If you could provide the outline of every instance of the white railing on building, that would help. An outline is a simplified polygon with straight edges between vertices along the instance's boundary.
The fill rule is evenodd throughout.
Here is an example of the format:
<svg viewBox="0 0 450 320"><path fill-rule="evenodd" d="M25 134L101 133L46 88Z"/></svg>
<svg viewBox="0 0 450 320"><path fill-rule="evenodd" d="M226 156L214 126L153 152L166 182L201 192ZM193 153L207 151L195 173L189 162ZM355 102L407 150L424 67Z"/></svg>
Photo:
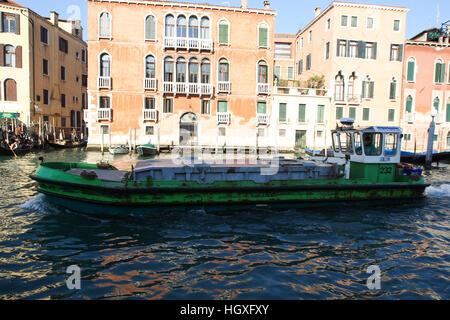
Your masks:
<svg viewBox="0 0 450 320"><path fill-rule="evenodd" d="M230 124L231 120L231 114L227 112L221 112L217 113L217 120L218 124Z"/></svg>
<svg viewBox="0 0 450 320"><path fill-rule="evenodd" d="M361 104L362 100L362 96L361 95L351 94L352 95L347 95L347 102L351 104Z"/></svg>
<svg viewBox="0 0 450 320"><path fill-rule="evenodd" d="M164 93L186 94L191 95L201 95L199 96L208 95L213 95L213 85L211 84L192 83L170 82L163 82L163 89Z"/></svg>
<svg viewBox="0 0 450 320"><path fill-rule="evenodd" d="M173 82L164 82L163 85L163 92L166 93L174 93L175 91L175 83Z"/></svg>
<svg viewBox="0 0 450 320"><path fill-rule="evenodd" d="M436 116L435 120L436 124L441 124L445 122L446 118L444 113L439 112Z"/></svg>
<svg viewBox="0 0 450 320"><path fill-rule="evenodd" d="M110 108L99 108L98 111L97 116L97 120L100 121L111 121L112 119L112 109Z"/></svg>
<svg viewBox="0 0 450 320"><path fill-rule="evenodd" d="M257 123L260 125L268 125L270 122L270 116L266 114L257 114Z"/></svg>
<svg viewBox="0 0 450 320"><path fill-rule="evenodd" d="M98 89L111 89L111 77L98 77Z"/></svg>
<svg viewBox="0 0 450 320"><path fill-rule="evenodd" d="M258 83L257 88L257 94L262 94L266 95L270 94L270 85L265 83Z"/></svg>
<svg viewBox="0 0 450 320"><path fill-rule="evenodd" d="M414 123L415 121L416 114L414 113L406 113L406 121L409 123Z"/></svg>
<svg viewBox="0 0 450 320"><path fill-rule="evenodd" d="M213 43L212 39L191 38L173 37L164 37L164 48L166 49L171 48L175 49L196 50L200 50L213 51Z"/></svg>
<svg viewBox="0 0 450 320"><path fill-rule="evenodd" d="M204 83L200 84L200 94L203 95L208 95L212 96L213 92L213 88L212 84L202 84Z"/></svg>
<svg viewBox="0 0 450 320"><path fill-rule="evenodd" d="M147 90L151 90L156 91L157 87L157 80L153 78L145 78L144 81L144 89Z"/></svg>
<svg viewBox="0 0 450 320"><path fill-rule="evenodd" d="M158 113L156 109L143 109L143 120L146 121L152 121L157 122L158 120Z"/></svg>
<svg viewBox="0 0 450 320"><path fill-rule="evenodd" d="M230 93L231 91L231 83L229 81L223 82L225 81L219 81L218 84L218 93Z"/></svg>

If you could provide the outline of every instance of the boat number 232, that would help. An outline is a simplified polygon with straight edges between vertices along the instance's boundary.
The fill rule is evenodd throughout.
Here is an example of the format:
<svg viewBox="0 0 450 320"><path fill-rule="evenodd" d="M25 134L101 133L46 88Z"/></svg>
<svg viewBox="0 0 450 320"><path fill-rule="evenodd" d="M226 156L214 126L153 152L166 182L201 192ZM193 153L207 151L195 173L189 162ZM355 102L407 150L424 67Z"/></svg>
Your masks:
<svg viewBox="0 0 450 320"><path fill-rule="evenodd" d="M393 168L391 167L380 167L380 174L392 174L393 170Z"/></svg>

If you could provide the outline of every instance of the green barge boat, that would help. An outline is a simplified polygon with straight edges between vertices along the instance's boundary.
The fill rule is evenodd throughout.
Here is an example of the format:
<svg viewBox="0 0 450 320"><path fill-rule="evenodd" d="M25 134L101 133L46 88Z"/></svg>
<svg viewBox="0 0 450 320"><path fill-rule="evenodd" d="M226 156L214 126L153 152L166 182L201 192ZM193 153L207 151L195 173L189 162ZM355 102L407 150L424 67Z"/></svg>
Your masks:
<svg viewBox="0 0 450 320"><path fill-rule="evenodd" d="M307 160L287 160L280 158L252 161L236 161L232 164L202 163L185 163L181 161L163 160L148 160L139 162L129 171L122 171L112 166L102 164L42 162L33 178L38 184L38 190L54 202L68 209L91 214L102 213L107 214L140 213L153 208L180 206L255 205L287 203L292 204L322 204L330 202L371 201L410 199L419 199L425 196L425 189L429 186L425 181L420 168L404 167L400 162L400 150L402 135L400 128L390 127L355 128L351 126L344 126L332 132L334 152L332 156Z"/></svg>

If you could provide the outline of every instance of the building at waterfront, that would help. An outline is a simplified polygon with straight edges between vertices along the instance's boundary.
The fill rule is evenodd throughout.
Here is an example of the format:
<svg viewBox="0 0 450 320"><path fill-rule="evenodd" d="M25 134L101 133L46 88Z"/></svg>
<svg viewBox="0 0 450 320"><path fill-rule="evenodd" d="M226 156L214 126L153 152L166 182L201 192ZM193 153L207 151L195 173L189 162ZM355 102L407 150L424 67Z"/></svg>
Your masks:
<svg viewBox="0 0 450 320"><path fill-rule="evenodd" d="M249 9L246 0L238 7L165 1L140 1L126 2L115 0L102 1L88 0L89 82L89 145L95 147L110 143L114 145L130 142L140 144L150 142L162 146L194 145L205 146L254 146L259 133L267 128L272 108L271 97L273 78L275 12L266 0L262 9Z"/></svg>
<svg viewBox="0 0 450 320"><path fill-rule="evenodd" d="M450 46L449 42L450 34L448 27L442 29L434 28L425 30L416 36L406 41L405 45L402 104L402 126L405 136L403 143L403 150L422 152L426 151L428 142L428 131L433 115L435 118L436 126L434 140L434 151L450 151Z"/></svg>
<svg viewBox="0 0 450 320"><path fill-rule="evenodd" d="M22 123L43 128L66 128L69 133L74 128L81 130L83 117L82 109L87 106L87 45L82 39L83 30L79 21L71 21L61 20L56 12L50 12L50 18L42 17L28 8L9 0L0 1L0 48L1 52L0 65L0 112L19 115Z"/></svg>
<svg viewBox="0 0 450 320"><path fill-rule="evenodd" d="M307 86L309 81L316 84L323 84L331 98L331 110L326 110L324 114L331 114L328 123L335 127L337 121L346 117L354 118L357 125L363 126L380 125L389 125L396 126L400 125L401 95L401 86L404 50L407 8L390 6L342 2L334 1L324 10L316 8L314 19L297 33L295 43L295 80L299 81L301 87Z"/></svg>

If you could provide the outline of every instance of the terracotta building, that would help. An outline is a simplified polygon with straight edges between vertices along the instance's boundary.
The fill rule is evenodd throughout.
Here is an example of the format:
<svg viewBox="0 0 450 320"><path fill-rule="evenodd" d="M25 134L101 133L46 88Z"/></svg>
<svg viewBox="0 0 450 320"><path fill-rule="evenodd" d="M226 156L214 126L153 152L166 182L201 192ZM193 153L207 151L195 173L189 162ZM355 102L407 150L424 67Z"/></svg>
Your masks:
<svg viewBox="0 0 450 320"><path fill-rule="evenodd" d="M403 149L408 151L425 152L428 144L428 131L433 115L435 118L436 126L434 140L434 151L441 151L450 150L450 41L450 29L431 28L406 41L403 81L402 107L402 127L404 131Z"/></svg>
<svg viewBox="0 0 450 320"><path fill-rule="evenodd" d="M161 146L182 145L190 144L208 146L254 146L258 128L268 125L267 117L271 112L271 96L273 73L275 11L271 10L268 0L260 10L247 8L247 1L243 0L241 7L237 7L164 1L140 1L126 2L115 0L102 1L88 0L89 82L89 113L87 117L90 133L89 144L93 147L109 142L113 145L124 144L131 140L139 144L150 142Z"/></svg>
<svg viewBox="0 0 450 320"><path fill-rule="evenodd" d="M70 132L72 128L81 131L82 125L82 109L87 107L87 45L82 39L83 30L79 21L71 21L61 20L56 12L50 12L50 18L42 17L28 8L9 0L0 2L0 49L2 53L0 61L0 112L18 115L21 121L27 125L33 125L37 128L40 122L42 128L65 128Z"/></svg>

